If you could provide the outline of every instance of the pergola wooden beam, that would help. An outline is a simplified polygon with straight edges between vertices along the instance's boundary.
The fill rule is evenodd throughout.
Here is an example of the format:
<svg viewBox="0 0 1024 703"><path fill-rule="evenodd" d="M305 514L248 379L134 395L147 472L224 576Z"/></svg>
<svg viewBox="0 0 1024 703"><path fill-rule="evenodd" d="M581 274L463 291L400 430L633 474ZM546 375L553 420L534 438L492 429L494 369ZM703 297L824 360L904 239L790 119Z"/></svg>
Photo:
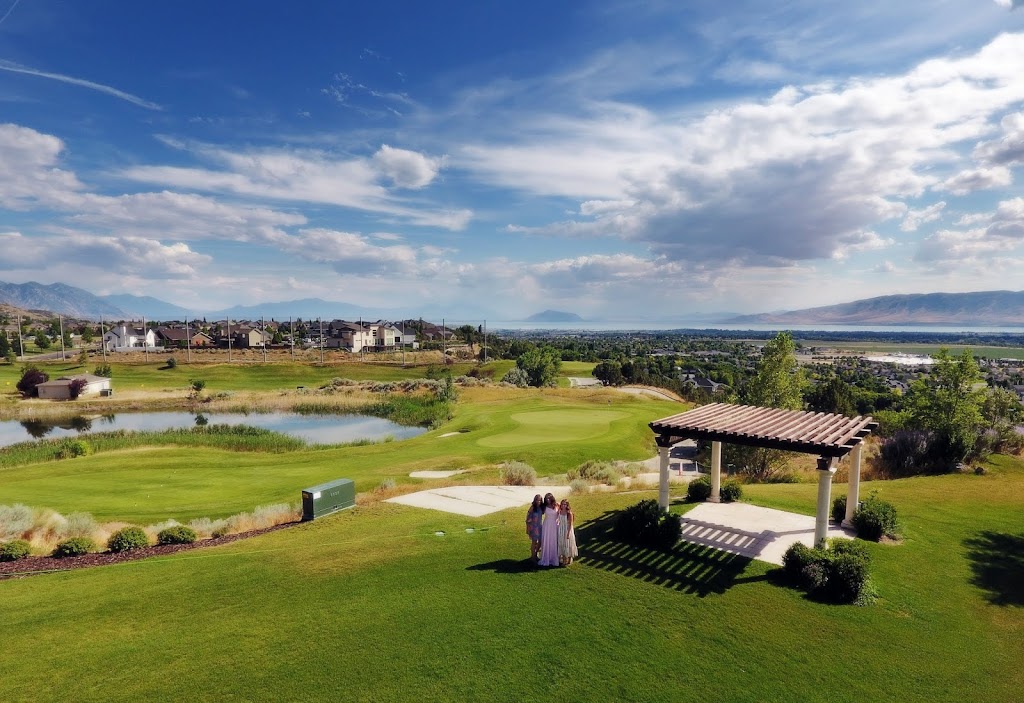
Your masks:
<svg viewBox="0 0 1024 703"><path fill-rule="evenodd" d="M815 538L815 545L824 539L827 532L831 479L839 459L853 452L853 463L845 524L849 523L858 499L861 447L863 441L879 425L870 416L850 418L840 414L811 412L718 403L714 403L649 423L659 448L661 481L659 495L660 506L667 511L669 499L668 482L669 448L680 440L693 439L712 442L712 492L710 500L717 502L719 498L722 442L764 448L819 455L819 489Z"/></svg>

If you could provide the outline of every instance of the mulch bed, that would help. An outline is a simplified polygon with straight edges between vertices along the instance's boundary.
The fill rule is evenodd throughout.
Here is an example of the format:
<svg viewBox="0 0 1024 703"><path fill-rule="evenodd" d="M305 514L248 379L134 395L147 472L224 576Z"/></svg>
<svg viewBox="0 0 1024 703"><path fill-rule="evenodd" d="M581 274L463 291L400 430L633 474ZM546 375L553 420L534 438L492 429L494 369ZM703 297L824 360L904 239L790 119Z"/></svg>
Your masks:
<svg viewBox="0 0 1024 703"><path fill-rule="evenodd" d="M164 555L200 548L218 546L276 531L300 524L299 521L277 525L272 527L198 541L188 544L152 546L120 553L92 553L76 557L55 558L48 556L34 556L12 562L0 562L0 579L28 576L33 574L100 566Z"/></svg>

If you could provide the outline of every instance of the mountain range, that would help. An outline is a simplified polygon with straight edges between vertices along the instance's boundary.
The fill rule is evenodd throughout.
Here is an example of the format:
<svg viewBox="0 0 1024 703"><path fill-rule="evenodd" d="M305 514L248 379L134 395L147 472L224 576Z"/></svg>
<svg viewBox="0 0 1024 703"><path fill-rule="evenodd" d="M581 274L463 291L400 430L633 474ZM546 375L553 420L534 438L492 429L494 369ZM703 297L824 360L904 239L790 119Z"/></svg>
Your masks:
<svg viewBox="0 0 1024 703"><path fill-rule="evenodd" d="M797 310L738 316L727 321L731 323L790 324L808 325L823 324L877 325L960 324L970 325L1024 326L1024 291L983 291L964 293L942 293L891 295L859 300L847 303Z"/></svg>

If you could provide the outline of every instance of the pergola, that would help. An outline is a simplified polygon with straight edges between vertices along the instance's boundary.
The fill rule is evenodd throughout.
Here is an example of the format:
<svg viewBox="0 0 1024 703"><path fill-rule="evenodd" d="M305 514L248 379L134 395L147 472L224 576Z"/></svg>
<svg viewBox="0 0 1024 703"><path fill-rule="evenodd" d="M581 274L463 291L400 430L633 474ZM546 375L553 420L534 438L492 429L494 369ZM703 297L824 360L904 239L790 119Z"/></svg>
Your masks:
<svg viewBox="0 0 1024 703"><path fill-rule="evenodd" d="M850 477L844 526L849 526L859 501L861 454L863 440L879 425L870 416L851 418L842 415L718 403L714 403L649 423L659 447L660 471L659 505L667 512L669 504L669 448L681 440L690 439L710 441L712 449L711 466L711 502L720 502L722 442L818 455L818 496L814 544L818 544L826 538L830 508L832 479L840 459L851 454Z"/></svg>

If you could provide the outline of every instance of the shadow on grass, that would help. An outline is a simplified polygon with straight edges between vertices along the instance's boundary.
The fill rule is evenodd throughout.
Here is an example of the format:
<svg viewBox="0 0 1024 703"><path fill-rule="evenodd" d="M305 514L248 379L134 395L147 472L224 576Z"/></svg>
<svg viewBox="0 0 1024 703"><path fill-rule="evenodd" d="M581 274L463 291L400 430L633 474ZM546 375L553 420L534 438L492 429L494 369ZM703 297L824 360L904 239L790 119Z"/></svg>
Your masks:
<svg viewBox="0 0 1024 703"><path fill-rule="evenodd" d="M702 597L714 593L721 594L734 585L767 580L768 575L739 578L752 560L746 557L686 542L679 542L672 550L666 551L632 545L614 540L611 530L617 513L609 512L596 519L581 525L577 531L577 540L580 547L580 563L682 592L697 594Z"/></svg>
<svg viewBox="0 0 1024 703"><path fill-rule="evenodd" d="M530 559L517 560L511 559L503 559L490 562L470 566L465 570L472 571L492 571L495 573L506 574L532 573L540 570L540 567Z"/></svg>
<svg viewBox="0 0 1024 703"><path fill-rule="evenodd" d="M972 583L988 592L988 602L997 605L1024 606L1024 535L1014 535L989 531L983 531L964 541L973 574Z"/></svg>

